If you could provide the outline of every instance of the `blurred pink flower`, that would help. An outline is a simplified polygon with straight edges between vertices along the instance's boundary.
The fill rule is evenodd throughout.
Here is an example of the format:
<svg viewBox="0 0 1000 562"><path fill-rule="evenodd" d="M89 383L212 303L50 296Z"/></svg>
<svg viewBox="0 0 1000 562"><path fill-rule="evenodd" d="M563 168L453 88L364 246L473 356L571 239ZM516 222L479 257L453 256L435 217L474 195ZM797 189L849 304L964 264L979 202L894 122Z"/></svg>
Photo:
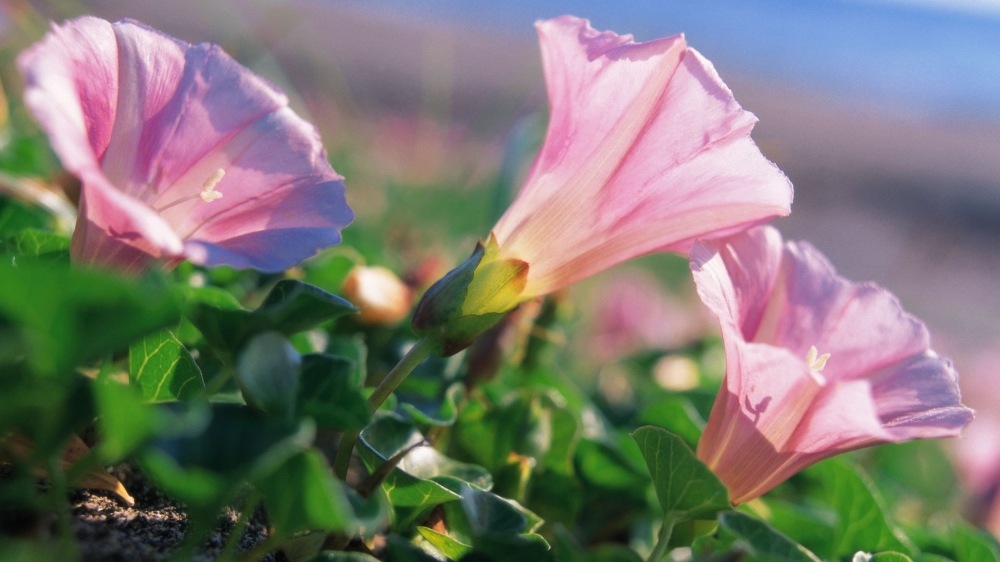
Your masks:
<svg viewBox="0 0 1000 562"><path fill-rule="evenodd" d="M284 269L341 240L340 230L354 218L345 201L342 180L329 165L316 130L287 107L287 97L212 44L190 45L133 21L111 23L92 17L83 17L54 28L46 38L20 55L18 63L26 82L25 101L49 137L65 168L79 178L83 184L78 221L70 251L75 261L131 272L142 271L158 260L170 267L185 258L202 265L229 265L271 271Z"/></svg>
<svg viewBox="0 0 1000 562"><path fill-rule="evenodd" d="M591 331L586 341L586 351L604 362L627 355L641 349L668 349L680 347L703 335L708 327L708 313L700 306L691 306L670 294L649 274L636 271L630 271L614 277L596 291L593 300L597 303L589 323Z"/></svg>
<svg viewBox="0 0 1000 562"><path fill-rule="evenodd" d="M544 295L636 256L659 250L687 252L695 239L727 236L753 225L789 213L793 188L779 169L763 157L749 135L757 119L739 106L712 66L679 35L638 44L629 36L595 31L586 20L565 16L537 23L551 111L547 137L517 198L493 230L503 259L521 260L529 265L524 297Z"/></svg>
<svg viewBox="0 0 1000 562"><path fill-rule="evenodd" d="M976 420L963 433L963 438L954 443L955 460L965 488L973 500L972 515L975 520L987 528L996 536L1000 537L1000 386L996 382L997 366L1000 362L1000 347L983 349L972 357L963 380L969 404L975 407L977 412Z"/></svg>
<svg viewBox="0 0 1000 562"><path fill-rule="evenodd" d="M827 260L808 243L784 243L775 228L761 227L724 240L697 244L692 251L692 268L701 299L720 319L727 356L726 377L696 452L729 488L732 501L738 504L760 496L806 466L842 452L881 443L956 436L975 414L961 404L957 376L950 361L939 357L930 349L929 335L923 323L903 311L893 294L871 283L857 284L838 276Z"/></svg>

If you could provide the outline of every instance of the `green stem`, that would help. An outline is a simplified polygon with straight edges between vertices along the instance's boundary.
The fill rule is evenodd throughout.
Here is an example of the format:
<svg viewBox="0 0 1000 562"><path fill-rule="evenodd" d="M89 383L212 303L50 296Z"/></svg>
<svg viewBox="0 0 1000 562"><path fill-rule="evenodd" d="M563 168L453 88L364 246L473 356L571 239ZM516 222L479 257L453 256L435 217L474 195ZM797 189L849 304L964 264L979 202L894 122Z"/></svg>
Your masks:
<svg viewBox="0 0 1000 562"><path fill-rule="evenodd" d="M668 547L673 528L676 522L673 518L669 519L664 519L656 545L648 558L646 562L659 562L664 558L668 551Z"/></svg>
<svg viewBox="0 0 1000 562"><path fill-rule="evenodd" d="M49 491L51 506L56 514L57 531L60 541L60 552L68 559L76 559L75 546L75 540L72 529L70 508L67 502L68 490L68 484L63 470L60 456L56 455L49 459L48 466L49 479L51 487Z"/></svg>
<svg viewBox="0 0 1000 562"><path fill-rule="evenodd" d="M433 352L437 344L432 338L422 338L416 343L378 385L368 400L368 404L372 412L377 411L384 401L413 370L426 358ZM351 431L344 434L337 452L334 465L335 474L342 480L346 479L352 453L355 445L360 435L360 431Z"/></svg>

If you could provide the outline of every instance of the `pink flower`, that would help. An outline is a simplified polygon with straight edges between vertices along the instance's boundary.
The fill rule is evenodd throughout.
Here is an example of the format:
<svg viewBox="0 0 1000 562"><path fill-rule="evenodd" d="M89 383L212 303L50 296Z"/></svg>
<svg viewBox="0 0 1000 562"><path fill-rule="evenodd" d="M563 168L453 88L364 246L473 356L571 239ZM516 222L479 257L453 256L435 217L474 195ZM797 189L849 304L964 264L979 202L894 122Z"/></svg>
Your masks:
<svg viewBox="0 0 1000 562"><path fill-rule="evenodd" d="M185 258L202 265L229 265L271 271L284 269L341 240L340 230L354 218L345 201L342 180L329 165L316 130L287 107L287 97L211 44L190 45L130 20L112 24L94 17L82 17L58 27L17 59L26 82L25 101L46 132L65 168L83 181L80 214L70 250L74 261L131 272L142 271L158 260L170 267Z"/></svg>
<svg viewBox="0 0 1000 562"><path fill-rule="evenodd" d="M962 439L955 442L953 450L963 485L971 499L970 514L974 521L990 530L994 535L1000 537L1000 386L996 385L997 366L1000 362L1000 346L998 342L975 353L970 359L964 380L968 402L977 409L976 421L964 431Z"/></svg>
<svg viewBox="0 0 1000 562"><path fill-rule="evenodd" d="M692 268L701 299L720 318L727 358L727 374L696 453L726 484L735 505L760 496L806 466L842 452L881 443L956 436L975 414L961 404L957 376L950 361L932 352L925 324L903 311L893 294L871 283L854 284L839 276L825 258L808 243L783 243L779 232L771 227L761 227L724 240L697 244L692 251Z"/></svg>
<svg viewBox="0 0 1000 562"><path fill-rule="evenodd" d="M525 261L530 268L523 294L526 298L546 294L636 256L660 250L687 252L694 239L724 237L791 211L792 187L784 174L762 156L749 134L757 119L739 106L712 66L679 35L638 44L629 36L595 31L586 20L565 16L537 23L551 108L550 122L545 142L516 200L492 230L504 259Z"/></svg>
<svg viewBox="0 0 1000 562"><path fill-rule="evenodd" d="M670 294L652 275L636 270L616 275L596 290L591 298L597 304L589 322L591 329L585 342L587 352L602 362L613 361L642 349L669 349L681 347L701 337L709 325L710 315L700 304L683 300Z"/></svg>

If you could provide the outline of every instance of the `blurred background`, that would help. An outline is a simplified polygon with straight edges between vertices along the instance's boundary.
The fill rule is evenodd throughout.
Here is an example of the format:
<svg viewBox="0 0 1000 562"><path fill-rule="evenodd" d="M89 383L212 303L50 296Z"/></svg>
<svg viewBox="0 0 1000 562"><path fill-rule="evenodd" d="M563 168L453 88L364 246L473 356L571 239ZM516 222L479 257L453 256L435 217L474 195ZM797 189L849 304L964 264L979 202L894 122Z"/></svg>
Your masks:
<svg viewBox="0 0 1000 562"><path fill-rule="evenodd" d="M295 109L319 126L335 169L347 177L348 199L359 215L344 239L369 259L396 269L430 275L465 257L511 199L545 129L546 100L533 21L566 13L589 18L595 28L633 34L638 41L684 32L690 44L713 62L742 105L761 119L753 134L761 148L793 181L796 191L793 215L776 223L788 238L809 239L850 279L874 281L897 293L905 308L930 324L936 349L954 357L964 376L988 381L996 363L977 359L1000 341L1000 0L704 0L700 2L570 0L339 0L1 0L3 37L0 76L11 99L19 95L19 79L10 62L19 50L44 34L46 22L89 13L111 20L132 17L190 42L212 41L289 93ZM617 268L575 291L590 295L614 282L649 314L639 320L628 315L628 298L605 305L623 313L579 311L583 317L620 318L620 323L591 330L609 357L632 346L676 346L712 323L699 316L682 260L653 257L636 267ZM30 126L30 118L13 102L12 122ZM970 406L986 408L981 398L969 396Z"/></svg>

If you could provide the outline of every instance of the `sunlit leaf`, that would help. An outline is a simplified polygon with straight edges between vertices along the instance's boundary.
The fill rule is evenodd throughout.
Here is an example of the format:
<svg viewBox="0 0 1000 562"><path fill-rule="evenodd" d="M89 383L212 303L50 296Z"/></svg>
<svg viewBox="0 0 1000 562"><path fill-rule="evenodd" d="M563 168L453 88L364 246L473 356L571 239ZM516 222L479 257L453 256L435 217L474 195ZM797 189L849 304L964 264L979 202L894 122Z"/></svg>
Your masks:
<svg viewBox="0 0 1000 562"><path fill-rule="evenodd" d="M716 513L730 508L727 490L715 475L699 460L681 438L662 429L645 425L634 432L633 436L646 461L665 520L673 522L697 518L713 518Z"/></svg>
<svg viewBox="0 0 1000 562"><path fill-rule="evenodd" d="M144 398L149 401L156 402L190 399L201 394L205 387L201 371L191 354L170 330L165 329L148 335L132 344L129 349L129 374L130 384L139 388Z"/></svg>
<svg viewBox="0 0 1000 562"><path fill-rule="evenodd" d="M445 556L453 560L459 560L473 549L470 545L464 544L442 533L426 527L418 526L416 529L419 534Z"/></svg>
<svg viewBox="0 0 1000 562"><path fill-rule="evenodd" d="M867 476L843 459L834 458L812 467L809 472L819 478L831 504L838 515L831 543L831 556L840 556L852 554L860 549L869 552L892 551L913 552L909 539L896 527L889 522L879 494Z"/></svg>

